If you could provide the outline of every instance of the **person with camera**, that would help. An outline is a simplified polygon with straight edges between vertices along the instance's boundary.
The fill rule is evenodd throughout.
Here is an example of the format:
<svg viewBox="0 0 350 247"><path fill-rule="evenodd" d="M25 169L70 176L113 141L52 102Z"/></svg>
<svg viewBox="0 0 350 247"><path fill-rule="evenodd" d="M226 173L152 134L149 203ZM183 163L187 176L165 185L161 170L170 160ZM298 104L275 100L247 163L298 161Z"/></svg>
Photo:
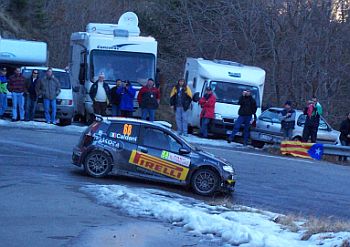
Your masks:
<svg viewBox="0 0 350 247"><path fill-rule="evenodd" d="M202 109L200 116L201 120L200 135L205 138L209 137L208 136L208 127L211 119L214 119L214 114L215 108L216 98L212 91L213 90L209 87L208 86L205 90L205 94L203 96L199 101L199 105L203 108Z"/></svg>
<svg viewBox="0 0 350 247"><path fill-rule="evenodd" d="M292 109L292 105L291 101L286 101L284 105L284 110L279 114L279 118L281 121L281 131L283 134L283 139L286 140L292 140L292 136L294 127L295 127L295 123L296 113L294 109Z"/></svg>
<svg viewBox="0 0 350 247"><path fill-rule="evenodd" d="M252 116L254 116L254 122L256 119L257 104L254 98L252 97L251 92L249 89L243 91L238 103L240 106L238 113L239 117L237 119L234 124L234 128L231 134L228 138L228 143L230 143L233 139L236 134L240 129L241 125L244 124L244 129L243 134L244 140L243 145L246 146L248 142L249 135L249 131L252 120Z"/></svg>
<svg viewBox="0 0 350 247"><path fill-rule="evenodd" d="M127 80L120 85L122 86L118 88L117 93L119 96L120 94L120 104L121 116L126 117L132 117L133 115L133 109L134 111L133 102L135 97L136 91L132 86L130 82Z"/></svg>

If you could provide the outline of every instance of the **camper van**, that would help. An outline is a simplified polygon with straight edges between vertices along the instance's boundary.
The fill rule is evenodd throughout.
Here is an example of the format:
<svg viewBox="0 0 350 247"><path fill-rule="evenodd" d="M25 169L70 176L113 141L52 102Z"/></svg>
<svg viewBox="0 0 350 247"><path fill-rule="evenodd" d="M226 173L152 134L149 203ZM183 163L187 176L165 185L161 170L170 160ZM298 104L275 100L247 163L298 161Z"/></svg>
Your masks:
<svg viewBox="0 0 350 247"><path fill-rule="evenodd" d="M75 113L85 117L87 122L92 118L93 111L92 100L89 95L91 85L98 79L98 76L102 71L105 75L105 80L112 88L116 83L116 79L129 80L138 89L146 82L148 78L155 78L157 51L157 41L151 37L144 37L140 36L140 30L138 26L138 18L136 14L132 12L127 12L122 15L117 24L89 23L86 28L86 32L76 32L71 35L71 51L70 74L73 87L81 87L74 96L76 104ZM134 105L134 116L140 116L138 109L138 104L135 96Z"/></svg>
<svg viewBox="0 0 350 247"><path fill-rule="evenodd" d="M236 62L221 60L207 60L200 58L187 58L185 67L184 78L194 95L194 101L203 96L206 87L211 87L216 97L215 114L215 119L212 120L209 126L210 133L221 135L228 135L232 133L234 122L238 117L238 112L239 108L238 101L243 91L249 89L258 106L257 115L261 114L261 108L263 95L265 76L265 71L261 68L244 65ZM192 103L189 114L189 129L200 128L200 118L201 108L198 103Z"/></svg>

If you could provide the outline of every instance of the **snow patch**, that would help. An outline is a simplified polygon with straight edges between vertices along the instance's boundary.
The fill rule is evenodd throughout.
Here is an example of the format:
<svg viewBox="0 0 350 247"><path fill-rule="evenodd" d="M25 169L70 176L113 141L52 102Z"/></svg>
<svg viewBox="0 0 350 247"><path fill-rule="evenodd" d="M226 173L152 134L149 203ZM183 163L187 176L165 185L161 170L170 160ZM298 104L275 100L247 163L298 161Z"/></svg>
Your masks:
<svg viewBox="0 0 350 247"><path fill-rule="evenodd" d="M273 221L277 214L252 210L252 212L231 210L222 206L210 206L200 201L173 193L153 189L133 188L117 185L90 185L82 188L83 191L97 198L98 203L114 207L134 217L151 217L168 222L174 225L183 227L191 233L213 238L219 239L225 244L237 246L267 246L271 247L288 246L313 246L322 245L327 247L336 246L340 246L345 239L350 239L350 233L327 233L317 234L313 236L307 241L300 241L303 231L295 233L285 230L278 224Z"/></svg>

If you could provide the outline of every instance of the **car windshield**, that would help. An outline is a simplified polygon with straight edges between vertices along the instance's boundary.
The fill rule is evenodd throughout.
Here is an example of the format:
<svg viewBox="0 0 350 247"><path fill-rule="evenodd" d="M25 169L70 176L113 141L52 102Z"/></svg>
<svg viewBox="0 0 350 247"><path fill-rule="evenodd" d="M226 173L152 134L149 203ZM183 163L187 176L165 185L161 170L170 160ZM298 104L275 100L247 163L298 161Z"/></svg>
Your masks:
<svg viewBox="0 0 350 247"><path fill-rule="evenodd" d="M227 82L215 81L211 81L210 85L216 97L216 102L238 105L239 98L244 90L250 90L251 92L252 97L256 100L258 108L260 106L259 91L257 87L244 85L235 83Z"/></svg>
<svg viewBox="0 0 350 247"><path fill-rule="evenodd" d="M137 82L142 84L146 83L147 79L155 77L155 56L152 54L129 52L97 50L93 50L91 53L90 69L91 68L90 78L92 81L96 81L100 73L105 73L105 80L113 85L117 79L128 80L132 82Z"/></svg>
<svg viewBox="0 0 350 247"><path fill-rule="evenodd" d="M69 75L67 72L61 71L53 71L53 75L58 79L60 83L61 89L70 89L71 87L71 85ZM32 69L25 69L23 70L22 71L22 75L26 78L30 78L32 74ZM45 76L46 70L47 69L35 69L39 71L39 79L43 78Z"/></svg>

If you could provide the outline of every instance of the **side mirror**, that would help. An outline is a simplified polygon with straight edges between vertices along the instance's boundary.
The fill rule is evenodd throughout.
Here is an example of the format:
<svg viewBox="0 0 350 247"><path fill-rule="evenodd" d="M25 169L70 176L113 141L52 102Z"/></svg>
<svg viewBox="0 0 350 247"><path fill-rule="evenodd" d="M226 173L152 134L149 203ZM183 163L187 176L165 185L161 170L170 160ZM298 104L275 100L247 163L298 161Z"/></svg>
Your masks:
<svg viewBox="0 0 350 247"><path fill-rule="evenodd" d="M193 95L192 99L194 102L198 102L200 98L199 94L201 93L197 92Z"/></svg>
<svg viewBox="0 0 350 247"><path fill-rule="evenodd" d="M180 148L179 150L179 154L182 154L180 155L185 154L189 154L191 151L185 148Z"/></svg>
<svg viewBox="0 0 350 247"><path fill-rule="evenodd" d="M76 93L80 91L80 87L78 86L75 86L75 88L74 86L72 90L74 90L72 91Z"/></svg>

